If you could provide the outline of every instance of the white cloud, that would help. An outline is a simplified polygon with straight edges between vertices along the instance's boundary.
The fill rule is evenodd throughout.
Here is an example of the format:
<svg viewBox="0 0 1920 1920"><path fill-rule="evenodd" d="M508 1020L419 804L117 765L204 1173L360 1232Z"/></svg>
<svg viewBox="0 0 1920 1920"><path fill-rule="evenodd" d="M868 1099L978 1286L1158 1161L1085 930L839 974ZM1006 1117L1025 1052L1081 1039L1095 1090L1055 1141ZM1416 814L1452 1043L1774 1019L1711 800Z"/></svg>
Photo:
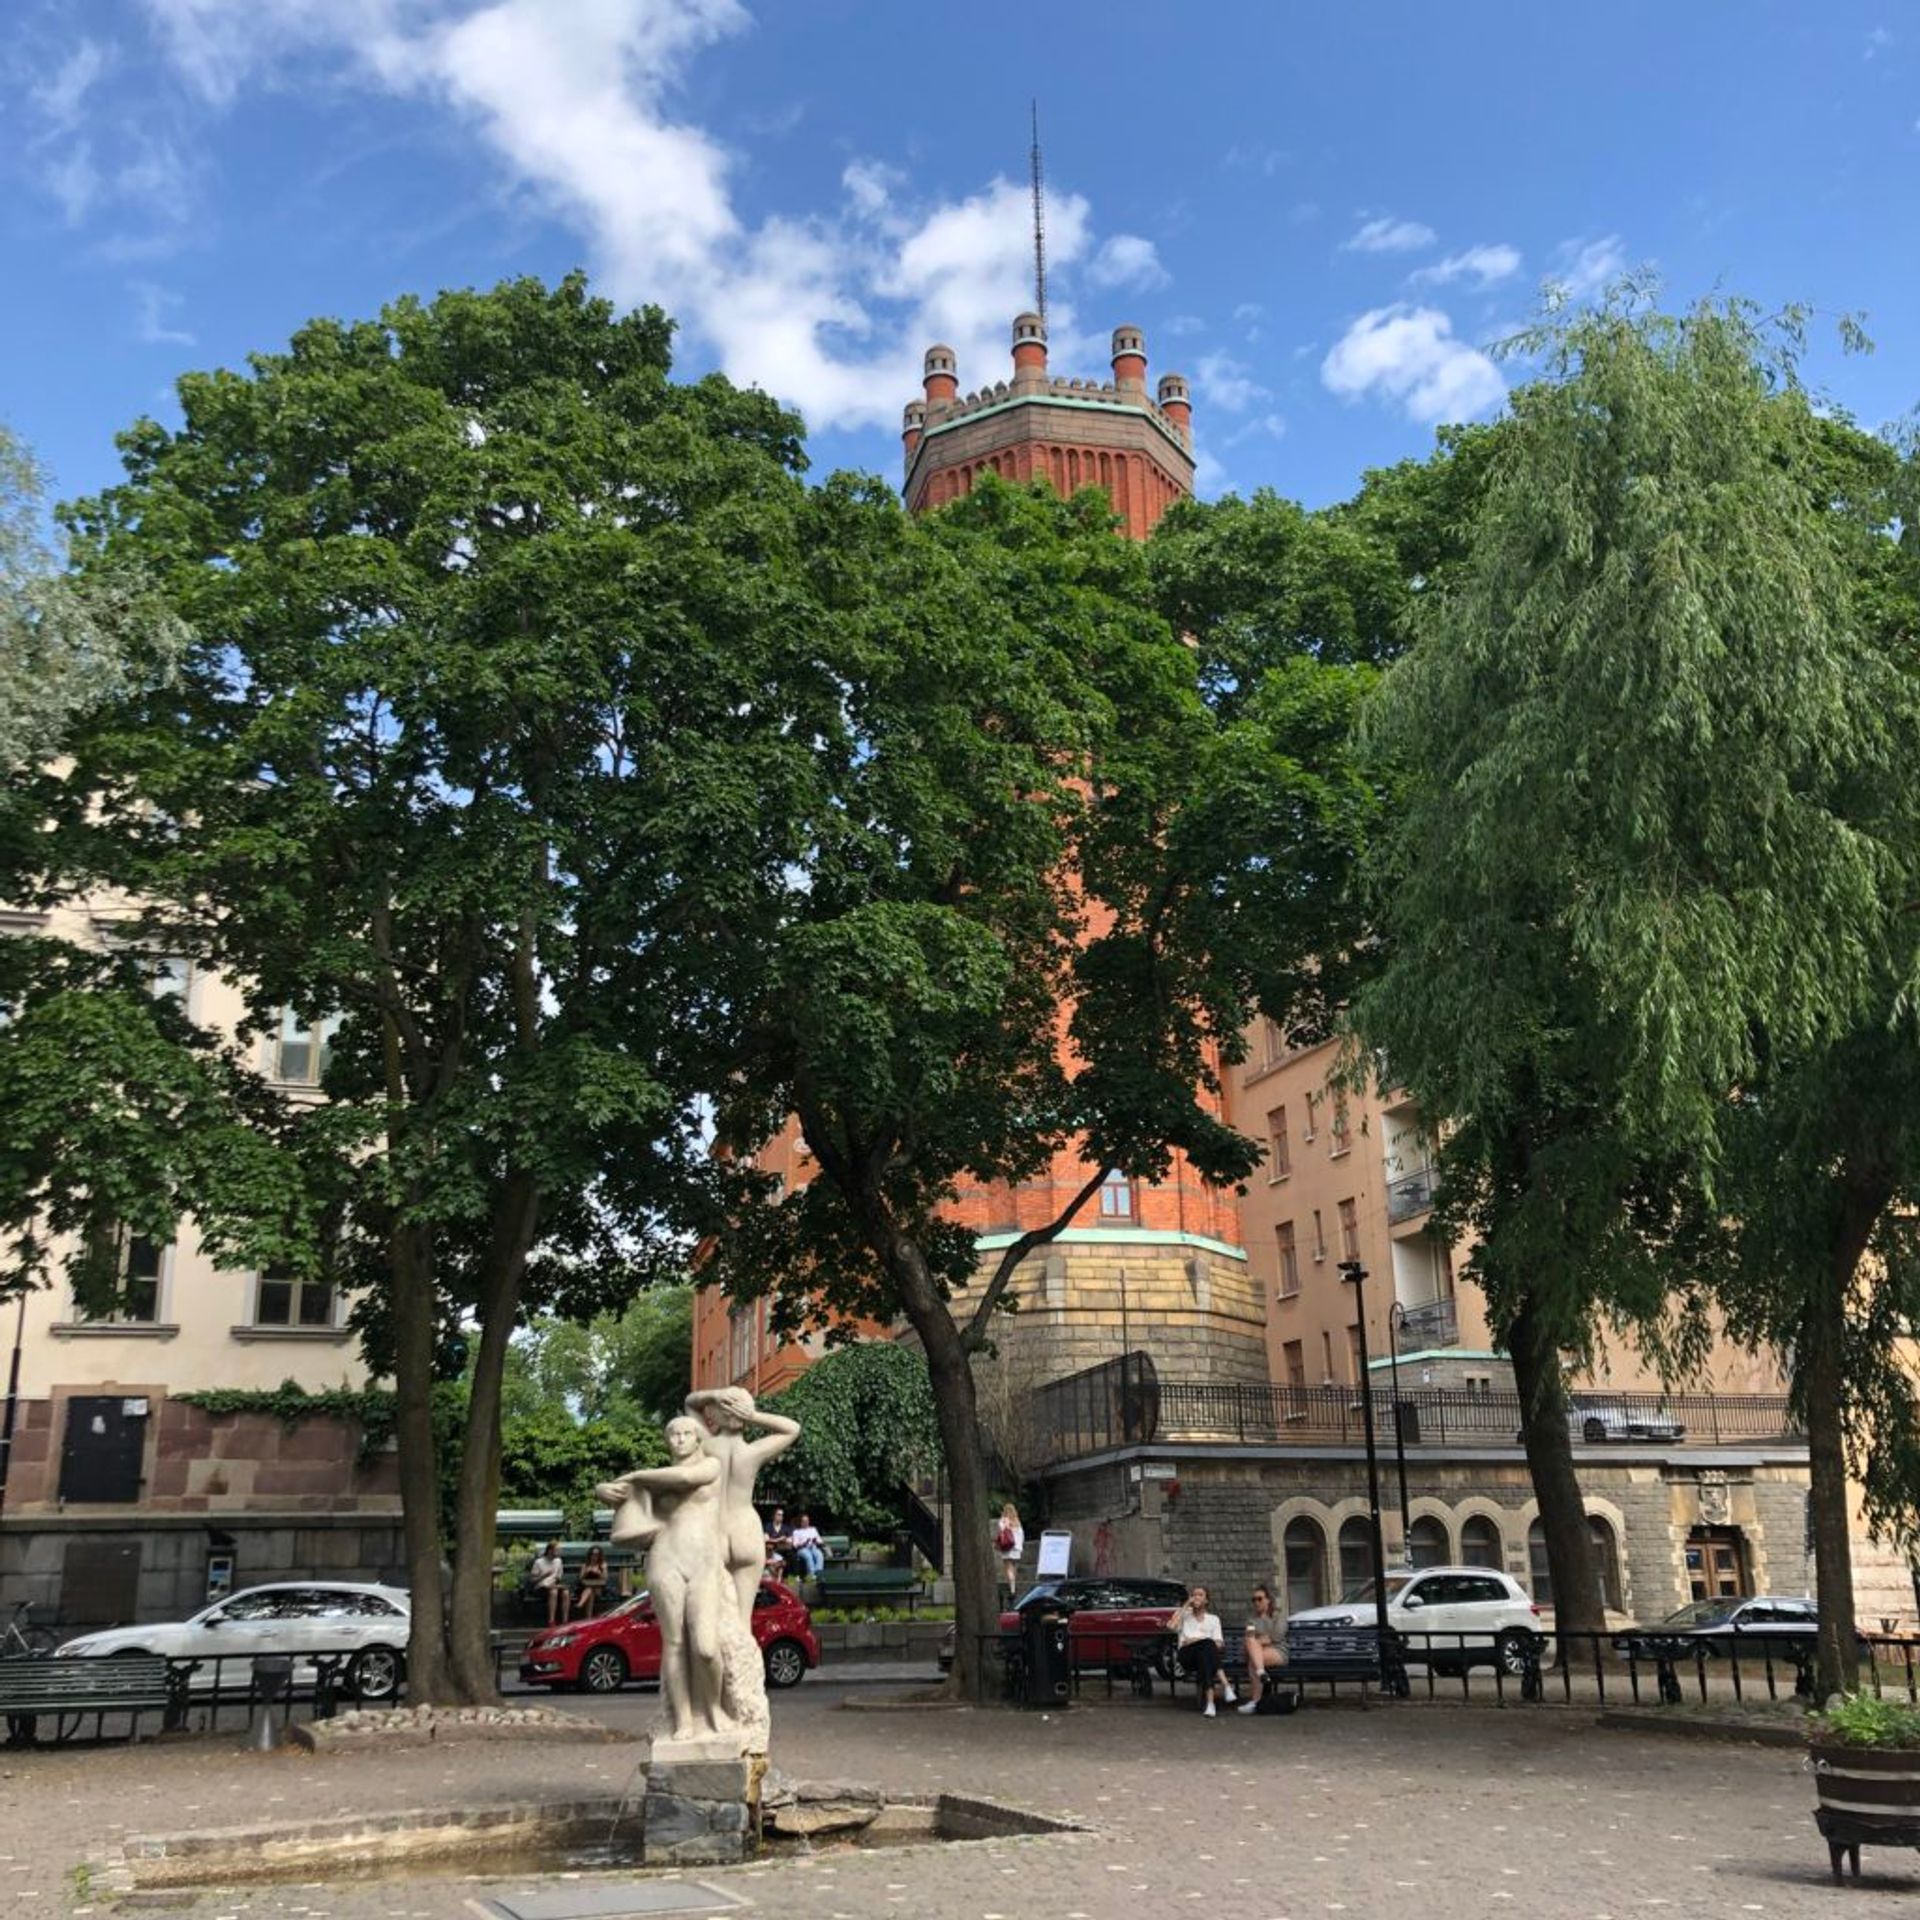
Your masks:
<svg viewBox="0 0 1920 1920"><path fill-rule="evenodd" d="M1383 216L1368 220L1342 245L1340 250L1367 253L1393 253L1417 251L1434 243L1437 237L1433 229L1419 222Z"/></svg>
<svg viewBox="0 0 1920 1920"><path fill-rule="evenodd" d="M1268 390L1253 379L1249 368L1222 350L1201 356L1195 368L1196 388L1204 405L1229 413L1243 413L1257 401L1268 397Z"/></svg>
<svg viewBox="0 0 1920 1920"><path fill-rule="evenodd" d="M195 345L196 337L193 333L166 324L168 312L183 303L183 297L148 281L133 281L128 284L136 300L136 336L143 345Z"/></svg>
<svg viewBox="0 0 1920 1920"><path fill-rule="evenodd" d="M963 388L1007 376L1010 318L1032 304L1030 210L1025 183L999 179L957 202L915 199L903 174L872 158L847 165L838 204L812 216L746 220L734 195L735 154L685 113L680 86L693 60L752 23L736 0L499 0L141 0L175 76L204 111L224 107L298 58L303 85L323 62L327 79L437 107L468 123L511 184L583 237L598 277L615 300L660 302L734 379L757 384L801 407L815 426L893 425L918 386L922 350L937 339L955 347ZM1165 273L1147 240L1119 234L1096 247L1089 206L1079 195L1049 196L1050 334L1056 365L1103 364L1107 344L1077 331L1071 296L1076 276L1098 287L1160 285Z"/></svg>
<svg viewBox="0 0 1920 1920"><path fill-rule="evenodd" d="M1339 397L1354 399L1379 394L1398 401L1409 418L1426 424L1471 418L1496 404L1505 394L1504 382L1489 356L1453 336L1449 317L1437 309L1399 304L1363 313L1331 349L1322 365L1323 384Z"/></svg>
<svg viewBox="0 0 1920 1920"><path fill-rule="evenodd" d="M1507 243L1481 243L1415 271L1409 281L1417 285L1443 285L1464 278L1472 279L1477 287L1483 289L1510 278L1520 270L1523 258L1517 249Z"/></svg>
<svg viewBox="0 0 1920 1920"><path fill-rule="evenodd" d="M1864 60L1872 61L1881 53L1892 47L1896 42L1896 36L1882 24L1871 29L1867 35L1863 55Z"/></svg>
<svg viewBox="0 0 1920 1920"><path fill-rule="evenodd" d="M70 132L79 122L85 97L108 66L108 51L96 42L85 38L50 76L29 90L32 101L52 133Z"/></svg>
<svg viewBox="0 0 1920 1920"><path fill-rule="evenodd" d="M1196 334L1205 330L1206 323L1201 317L1189 314L1176 314L1161 323L1161 331L1171 336L1186 336Z"/></svg>
<svg viewBox="0 0 1920 1920"><path fill-rule="evenodd" d="M1131 234L1116 234L1105 241L1088 264L1086 277L1090 286L1100 289L1132 289L1151 291L1170 284L1170 276L1160 262L1153 241Z"/></svg>
<svg viewBox="0 0 1920 1920"><path fill-rule="evenodd" d="M1580 301L1602 291L1626 270L1627 258L1619 235L1608 235L1597 239L1577 239L1565 241L1557 248L1549 280L1564 290L1569 298Z"/></svg>

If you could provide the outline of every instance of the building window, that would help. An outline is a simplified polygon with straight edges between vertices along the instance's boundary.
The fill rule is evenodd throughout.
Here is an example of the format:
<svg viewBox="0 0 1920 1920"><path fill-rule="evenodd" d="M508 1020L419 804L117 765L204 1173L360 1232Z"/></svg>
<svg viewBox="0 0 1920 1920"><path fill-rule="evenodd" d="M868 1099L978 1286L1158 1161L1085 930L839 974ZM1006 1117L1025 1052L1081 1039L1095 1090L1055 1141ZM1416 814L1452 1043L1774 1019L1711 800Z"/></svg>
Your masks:
<svg viewBox="0 0 1920 1920"><path fill-rule="evenodd" d="M1320 1097L1313 1093L1307 1093L1305 1104L1305 1123L1303 1131L1303 1141L1311 1143L1316 1139L1317 1111Z"/></svg>
<svg viewBox="0 0 1920 1920"><path fill-rule="evenodd" d="M1611 1525L1600 1516L1588 1515L1588 1528L1603 1607L1610 1611L1621 1611L1622 1586L1617 1546ZM1554 1602L1543 1522L1536 1517L1529 1526L1528 1544L1532 1597L1537 1605L1550 1608Z"/></svg>
<svg viewBox="0 0 1920 1920"><path fill-rule="evenodd" d="M1343 1199L1338 1204L1339 1227L1342 1258L1346 1260L1357 1260L1360 1254L1357 1219L1357 1202L1353 1199Z"/></svg>
<svg viewBox="0 0 1920 1920"><path fill-rule="evenodd" d="M1283 1053L1283 1045L1281 1033L1277 1024L1269 1018L1263 1018L1261 1022L1263 1066L1270 1067L1279 1063Z"/></svg>
<svg viewBox="0 0 1920 1920"><path fill-rule="evenodd" d="M1361 1330L1357 1321L1347 1328L1351 1382L1356 1386L1360 1385L1366 1370L1361 1359Z"/></svg>
<svg viewBox="0 0 1920 1920"><path fill-rule="evenodd" d="M192 965L188 957L177 955L149 955L143 959L143 970L148 990L154 998L174 998L184 1007L188 1001L192 977Z"/></svg>
<svg viewBox="0 0 1920 1920"><path fill-rule="evenodd" d="M1302 1390L1306 1387L1306 1379L1303 1342L1298 1339L1283 1343L1283 1362L1286 1384L1289 1389Z"/></svg>
<svg viewBox="0 0 1920 1920"><path fill-rule="evenodd" d="M1132 1182L1125 1174L1116 1170L1106 1174L1099 1191L1100 1218L1110 1220L1131 1220L1134 1214L1134 1200Z"/></svg>
<svg viewBox="0 0 1920 1920"><path fill-rule="evenodd" d="M1290 1145L1287 1129L1287 1109L1282 1105L1268 1113L1267 1120L1270 1180L1281 1180L1291 1174Z"/></svg>
<svg viewBox="0 0 1920 1920"><path fill-rule="evenodd" d="M1342 1522L1338 1536L1339 1574L1342 1600L1357 1598L1371 1582L1373 1573L1369 1521L1359 1516L1352 1516Z"/></svg>
<svg viewBox="0 0 1920 1920"><path fill-rule="evenodd" d="M1335 1383L1330 1331L1323 1329L1321 1333L1323 1370L1323 1384L1330 1386Z"/></svg>
<svg viewBox="0 0 1920 1920"><path fill-rule="evenodd" d="M1412 1520L1407 1535L1407 1561L1412 1568L1448 1565L1450 1551L1447 1530L1443 1522L1433 1515L1423 1515Z"/></svg>
<svg viewBox="0 0 1920 1920"><path fill-rule="evenodd" d="M335 1324L333 1284L330 1280L303 1276L283 1267L270 1267L260 1275L254 1323L267 1326L331 1327Z"/></svg>
<svg viewBox="0 0 1920 1920"><path fill-rule="evenodd" d="M1463 1520L1461 1528L1461 1565L1497 1570L1503 1567L1503 1550L1500 1529L1489 1516L1473 1515Z"/></svg>
<svg viewBox="0 0 1920 1920"><path fill-rule="evenodd" d="M1299 1293L1300 1287L1294 1222L1290 1220L1278 1224L1276 1228L1279 1280L1278 1294L1282 1298L1291 1298Z"/></svg>
<svg viewBox="0 0 1920 1920"><path fill-rule="evenodd" d="M1287 1523L1283 1538L1283 1554L1286 1586L1285 1607L1289 1614L1325 1604L1326 1540L1322 1530L1311 1518L1297 1517Z"/></svg>
<svg viewBox="0 0 1920 1920"><path fill-rule="evenodd" d="M753 1337L755 1329L755 1307L751 1304L744 1307L735 1307L729 1314L729 1377L736 1381L749 1373L753 1363Z"/></svg>
<svg viewBox="0 0 1920 1920"><path fill-rule="evenodd" d="M1333 1096L1333 1108L1330 1129L1330 1152L1334 1157L1347 1153L1351 1147L1351 1127L1348 1097L1345 1092L1336 1092Z"/></svg>
<svg viewBox="0 0 1920 1920"><path fill-rule="evenodd" d="M1321 1210L1317 1208L1313 1210L1313 1258L1317 1261L1325 1261L1327 1249Z"/></svg>
<svg viewBox="0 0 1920 1920"><path fill-rule="evenodd" d="M310 1019L287 1007L282 1012L272 1051L271 1077L285 1084L317 1086L323 1081L330 1060L332 1040L339 1027L339 1015L331 1015L319 1020Z"/></svg>
<svg viewBox="0 0 1920 1920"><path fill-rule="evenodd" d="M147 1325L160 1323L166 1247L147 1236L123 1234L116 1236L112 1297L95 1312L79 1304L80 1317L92 1322Z"/></svg>

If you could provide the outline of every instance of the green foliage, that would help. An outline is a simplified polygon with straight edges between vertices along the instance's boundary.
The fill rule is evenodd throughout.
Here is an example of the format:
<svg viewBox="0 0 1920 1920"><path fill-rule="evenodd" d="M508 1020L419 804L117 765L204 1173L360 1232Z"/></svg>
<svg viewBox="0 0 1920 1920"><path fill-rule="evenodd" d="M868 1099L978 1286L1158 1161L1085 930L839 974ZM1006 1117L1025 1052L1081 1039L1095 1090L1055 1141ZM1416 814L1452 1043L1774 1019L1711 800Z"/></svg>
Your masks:
<svg viewBox="0 0 1920 1920"><path fill-rule="evenodd" d="M614 1416L578 1421L562 1406L511 1413L502 1424L500 1502L505 1507L562 1508L572 1537L585 1537L596 1506L595 1486L637 1468L665 1464L668 1458L658 1427L645 1418Z"/></svg>
<svg viewBox="0 0 1920 1920"><path fill-rule="evenodd" d="M394 1430L392 1393L376 1389L325 1389L308 1391L289 1379L275 1389L206 1389L178 1393L172 1397L212 1415L266 1415L293 1429L317 1418L353 1422L359 1429L358 1458L364 1466L391 1445Z"/></svg>
<svg viewBox="0 0 1920 1920"><path fill-rule="evenodd" d="M691 1384L692 1286L681 1283L649 1287L621 1312L599 1314L585 1324L553 1314L536 1315L508 1353L502 1396L509 1411L527 1410L559 1400L589 1418L617 1416L630 1421L651 1420L660 1424L679 1411Z"/></svg>
<svg viewBox="0 0 1920 1920"><path fill-rule="evenodd" d="M1920 1708L1899 1700L1866 1693L1854 1693L1840 1697L1811 1719L1815 1737L1851 1747L1890 1750L1920 1750Z"/></svg>
<svg viewBox="0 0 1920 1920"><path fill-rule="evenodd" d="M769 1462L760 1475L761 1498L783 1502L790 1514L803 1507L812 1511L817 1525L829 1514L838 1530L885 1537L898 1522L900 1489L939 1462L939 1433L925 1361L915 1349L889 1340L840 1345L816 1360L792 1386L765 1401L768 1409L800 1422L801 1437L790 1450Z"/></svg>

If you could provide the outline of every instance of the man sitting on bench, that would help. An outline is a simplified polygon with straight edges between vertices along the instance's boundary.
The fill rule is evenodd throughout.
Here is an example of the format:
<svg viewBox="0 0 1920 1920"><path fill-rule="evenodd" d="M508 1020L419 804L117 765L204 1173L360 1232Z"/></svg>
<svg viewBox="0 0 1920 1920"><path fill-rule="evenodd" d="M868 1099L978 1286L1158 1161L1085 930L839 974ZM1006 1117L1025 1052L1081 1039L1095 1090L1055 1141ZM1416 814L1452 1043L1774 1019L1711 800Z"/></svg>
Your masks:
<svg viewBox="0 0 1920 1920"><path fill-rule="evenodd" d="M1219 1617L1211 1611L1208 1591L1204 1585L1195 1585L1189 1589L1188 1599L1168 1616L1165 1628L1176 1635L1176 1657L1181 1667L1195 1677L1201 1694L1205 1717L1217 1717L1215 1693L1229 1706L1235 1703L1237 1695L1221 1668L1225 1635Z"/></svg>
<svg viewBox="0 0 1920 1920"><path fill-rule="evenodd" d="M802 1511L788 1538L795 1560L803 1576L816 1579L825 1565L825 1554L820 1533L812 1524L808 1512Z"/></svg>
<svg viewBox="0 0 1920 1920"><path fill-rule="evenodd" d="M1244 1629L1243 1644L1248 1697L1238 1709L1244 1715L1256 1712L1261 1704L1269 1674L1284 1669L1287 1663L1286 1619L1276 1613L1270 1589L1260 1584L1253 1589L1252 1610Z"/></svg>

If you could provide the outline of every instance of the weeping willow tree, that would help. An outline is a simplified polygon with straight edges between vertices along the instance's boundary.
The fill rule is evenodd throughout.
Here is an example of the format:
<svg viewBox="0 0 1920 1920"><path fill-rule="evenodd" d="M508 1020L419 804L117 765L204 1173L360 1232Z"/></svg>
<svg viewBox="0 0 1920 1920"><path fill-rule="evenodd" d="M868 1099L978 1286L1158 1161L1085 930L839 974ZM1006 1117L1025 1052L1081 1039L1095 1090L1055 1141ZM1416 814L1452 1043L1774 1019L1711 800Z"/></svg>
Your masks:
<svg viewBox="0 0 1920 1920"><path fill-rule="evenodd" d="M1446 1130L1441 1161L1446 1214L1478 1239L1471 1261L1514 1367L1561 1625L1599 1626L1600 1600L1568 1433L1563 1371L1605 1317L1633 1322L1679 1367L1699 1348L1700 1302L1735 1120L1772 1060L1813 1055L1883 1007L1883 981L1909 970L1916 924L1903 883L1910 826L1885 799L1911 737L1911 691L1860 615L1857 526L1832 493L1829 425L1799 379L1802 322L1733 300L1665 314L1630 284L1596 311L1550 314L1518 346L1543 376L1519 390L1491 452L1463 563L1416 605L1413 649L1388 675L1372 730L1401 777L1403 804L1373 876L1386 960L1357 1007L1362 1034ZM1815 1437L1816 1515L1840 1467Z"/></svg>

